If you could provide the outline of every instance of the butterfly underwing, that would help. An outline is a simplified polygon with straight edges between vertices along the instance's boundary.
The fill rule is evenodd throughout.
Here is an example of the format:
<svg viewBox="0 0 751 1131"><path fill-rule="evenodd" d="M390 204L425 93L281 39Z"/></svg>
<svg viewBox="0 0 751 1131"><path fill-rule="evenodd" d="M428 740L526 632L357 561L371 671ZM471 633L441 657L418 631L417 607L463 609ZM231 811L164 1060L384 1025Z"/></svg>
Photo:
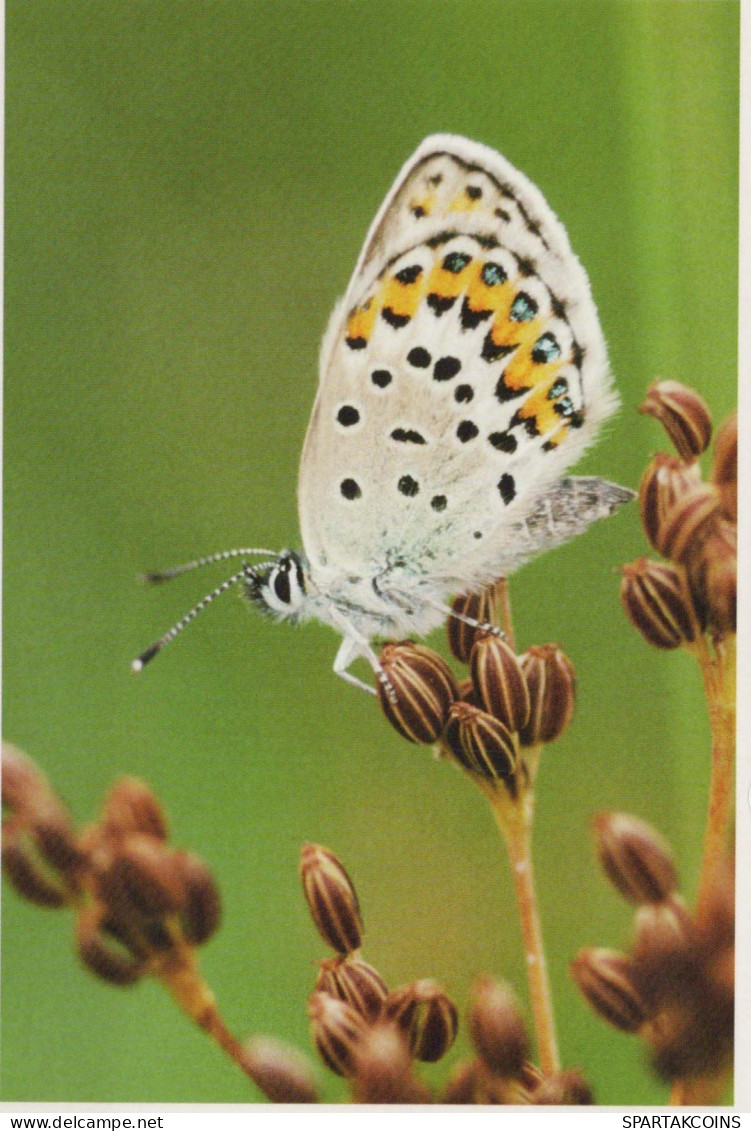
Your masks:
<svg viewBox="0 0 751 1131"><path fill-rule="evenodd" d="M361 655L381 674L372 640L425 635L449 615L448 600L511 573L531 557L571 538L633 497L633 492L597 478L565 476L618 405L601 328L585 271L571 249L566 233L537 188L495 150L454 135L427 137L405 165L372 224L346 294L334 310L321 347L319 386L300 462L298 497L303 551L232 550L149 576L157 582L210 562L262 554L270 560L244 565L134 662L138 670L216 596L238 583L255 605L279 619L320 619L342 635L333 670L355 684L370 689L347 669Z"/></svg>

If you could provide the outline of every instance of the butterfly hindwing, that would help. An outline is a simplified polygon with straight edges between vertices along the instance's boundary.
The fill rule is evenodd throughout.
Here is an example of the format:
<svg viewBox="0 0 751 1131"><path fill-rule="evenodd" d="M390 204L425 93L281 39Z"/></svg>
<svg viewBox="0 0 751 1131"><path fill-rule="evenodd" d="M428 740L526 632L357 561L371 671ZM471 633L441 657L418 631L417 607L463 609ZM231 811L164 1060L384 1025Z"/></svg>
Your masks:
<svg viewBox="0 0 751 1131"><path fill-rule="evenodd" d="M374 578L390 568L446 580L447 586L498 576L517 557L508 546L515 525L590 442L599 423L615 407L602 335L585 273L571 250L565 232L536 188L494 151L460 138L438 135L425 141L401 173L373 224L344 301L336 311L322 348L321 383L303 454L299 490L303 542L311 563Z"/></svg>

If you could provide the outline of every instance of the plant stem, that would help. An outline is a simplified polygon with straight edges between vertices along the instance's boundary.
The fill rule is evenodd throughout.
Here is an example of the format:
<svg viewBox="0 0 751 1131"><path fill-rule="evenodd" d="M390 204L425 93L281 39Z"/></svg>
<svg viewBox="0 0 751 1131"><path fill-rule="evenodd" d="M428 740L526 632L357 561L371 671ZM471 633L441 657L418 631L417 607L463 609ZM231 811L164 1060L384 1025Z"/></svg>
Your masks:
<svg viewBox="0 0 751 1131"><path fill-rule="evenodd" d="M190 948L183 944L170 953L168 959L154 972L170 992L178 1006L202 1029L243 1069L243 1045L230 1031L219 1013L214 994L201 976Z"/></svg>
<svg viewBox="0 0 751 1131"><path fill-rule="evenodd" d="M534 882L531 846L533 796L530 789L523 789L516 801L510 798L504 785L489 786L483 788L490 802L497 824L506 844L512 869L519 912L528 981L541 1069L546 1076L560 1071L560 1065L553 1006Z"/></svg>
<svg viewBox="0 0 751 1131"><path fill-rule="evenodd" d="M496 607L496 626L502 629L507 643L515 652L515 639L507 578L501 578L494 585L494 596Z"/></svg>

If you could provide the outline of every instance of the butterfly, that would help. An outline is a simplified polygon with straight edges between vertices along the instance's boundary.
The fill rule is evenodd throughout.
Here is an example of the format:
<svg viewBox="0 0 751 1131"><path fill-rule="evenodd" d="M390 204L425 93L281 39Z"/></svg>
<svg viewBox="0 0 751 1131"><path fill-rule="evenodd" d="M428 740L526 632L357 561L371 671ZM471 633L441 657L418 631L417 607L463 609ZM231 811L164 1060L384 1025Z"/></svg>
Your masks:
<svg viewBox="0 0 751 1131"><path fill-rule="evenodd" d="M385 679L372 641L426 635L452 613L448 601L508 575L531 557L568 540L633 497L632 491L597 478L565 476L618 405L604 340L585 270L571 249L566 232L537 188L495 150L455 135L434 135L425 139L400 172L372 224L345 296L335 307L321 347L319 385L301 457L298 490L302 550L233 549L147 576L160 582L197 567L234 558L267 557L253 566L247 561L133 663L138 671L218 595L239 584L253 605L279 620L319 619L342 635L333 670L356 686L374 690L348 670L357 657L367 658L379 678Z"/></svg>

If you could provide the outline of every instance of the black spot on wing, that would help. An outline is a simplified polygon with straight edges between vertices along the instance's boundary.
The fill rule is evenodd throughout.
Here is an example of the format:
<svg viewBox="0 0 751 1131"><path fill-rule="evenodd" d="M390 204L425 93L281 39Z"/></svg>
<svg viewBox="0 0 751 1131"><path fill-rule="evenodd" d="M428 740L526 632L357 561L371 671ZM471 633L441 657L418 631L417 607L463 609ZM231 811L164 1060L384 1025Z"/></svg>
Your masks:
<svg viewBox="0 0 751 1131"><path fill-rule="evenodd" d="M410 315L399 314L395 313L391 307L386 306L381 309L381 316L388 324L397 329L401 328L408 324L411 319Z"/></svg>
<svg viewBox="0 0 751 1131"><path fill-rule="evenodd" d="M461 364L460 360L452 356L445 356L436 361L433 371L433 376L435 380L441 382L449 380L456 376L461 371Z"/></svg>
<svg viewBox="0 0 751 1131"><path fill-rule="evenodd" d="M504 505L509 505L516 495L516 487L514 477L508 473L506 473L501 476L497 486Z"/></svg>
<svg viewBox="0 0 751 1131"><path fill-rule="evenodd" d="M457 296L450 297L441 295L434 293L430 293L427 297L427 302L437 317L450 310L457 300Z"/></svg>
<svg viewBox="0 0 751 1131"><path fill-rule="evenodd" d="M360 486L353 478L345 478L340 485L340 490L343 497L350 501L360 498L362 493Z"/></svg>
<svg viewBox="0 0 751 1131"><path fill-rule="evenodd" d="M480 323L491 316L493 310L475 310L470 306L466 297L465 297L462 305L460 317L461 325L464 330L468 330L476 328Z"/></svg>
<svg viewBox="0 0 751 1131"><path fill-rule="evenodd" d="M374 370L371 374L371 382L379 388L385 388L392 382L392 374L387 370L380 369L378 370Z"/></svg>
<svg viewBox="0 0 751 1131"><path fill-rule="evenodd" d="M407 360L409 364L416 368L428 368L431 363L431 355L424 347L414 347L407 355Z"/></svg>
<svg viewBox="0 0 751 1131"><path fill-rule="evenodd" d="M391 438L397 442L412 443L420 445L424 445L426 442L424 438L418 431L411 429L396 428L391 433Z"/></svg>
<svg viewBox="0 0 751 1131"><path fill-rule="evenodd" d="M408 497L413 497L417 495L419 491L419 484L413 477L407 474L400 478L397 485L399 492Z"/></svg>

